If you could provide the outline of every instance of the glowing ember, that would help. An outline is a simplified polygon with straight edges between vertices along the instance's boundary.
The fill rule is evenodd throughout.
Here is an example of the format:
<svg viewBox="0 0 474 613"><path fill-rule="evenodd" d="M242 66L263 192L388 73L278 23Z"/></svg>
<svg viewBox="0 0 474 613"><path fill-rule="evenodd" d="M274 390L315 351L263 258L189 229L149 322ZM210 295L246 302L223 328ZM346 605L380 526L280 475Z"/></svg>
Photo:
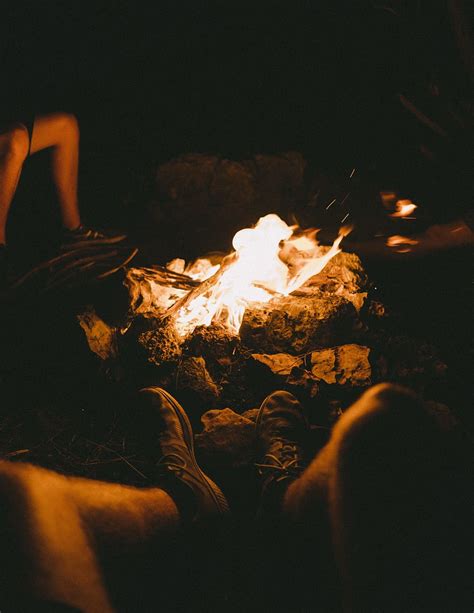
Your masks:
<svg viewBox="0 0 474 613"><path fill-rule="evenodd" d="M395 210L390 216L394 218L409 218L417 207L412 201L407 199L398 200L395 205Z"/></svg>
<svg viewBox="0 0 474 613"><path fill-rule="evenodd" d="M235 334L239 331L247 305L251 302L267 302L277 295L287 295L300 287L311 277L320 273L330 259L340 252L339 246L342 239L351 229L343 227L330 249L319 245L315 239L317 230L302 232L297 236L293 236L297 226L289 226L275 214L269 214L259 220L254 228L245 228L236 233L233 240L235 252L229 263L228 257L226 265L214 266L207 260L201 258L183 271L194 279L203 281L216 275L215 283L210 283L206 291L195 298L178 311L175 323L178 333L184 337L200 325L210 325L214 320L227 325Z"/></svg>

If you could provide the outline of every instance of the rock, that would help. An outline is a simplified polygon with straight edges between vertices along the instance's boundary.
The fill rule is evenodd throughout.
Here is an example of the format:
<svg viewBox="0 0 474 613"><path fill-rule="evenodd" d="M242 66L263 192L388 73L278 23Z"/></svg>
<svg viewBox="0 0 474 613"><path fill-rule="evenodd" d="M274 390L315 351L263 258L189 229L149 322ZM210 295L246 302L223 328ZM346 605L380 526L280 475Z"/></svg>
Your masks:
<svg viewBox="0 0 474 613"><path fill-rule="evenodd" d="M370 348L355 344L348 344L335 347L314 351L308 356L296 356L285 354L252 354L253 359L265 365L275 374L286 378L286 383L309 388L310 393L313 397L318 391L318 386L314 384L322 381L329 385L343 385L351 387L365 387L371 384L372 370L369 360Z"/></svg>
<svg viewBox="0 0 474 613"><path fill-rule="evenodd" d="M254 408L246 411L242 413L242 417L244 417L255 423L259 412L259 408Z"/></svg>
<svg viewBox="0 0 474 613"><path fill-rule="evenodd" d="M335 349L336 357L336 380L339 385L348 385L352 387L365 387L371 385L371 366L369 360L370 348L355 344L346 344ZM312 354L312 360L314 363L314 354Z"/></svg>
<svg viewBox="0 0 474 613"><path fill-rule="evenodd" d="M293 368L300 366L303 362L303 358L283 353L271 354L273 355L263 354L252 354L252 358L264 364L270 368L274 374L283 376L288 375L292 372Z"/></svg>
<svg viewBox="0 0 474 613"><path fill-rule="evenodd" d="M224 325L218 324L212 324L209 326L198 326L186 341L183 346L183 351L192 356L202 356L209 362L210 360L218 362L222 366L229 364L232 360L233 355L239 350L240 340L238 336L227 329Z"/></svg>
<svg viewBox="0 0 474 613"><path fill-rule="evenodd" d="M323 381L328 384L346 385L350 387L366 387L371 385L372 370L369 360L370 348L355 344L347 344L333 348L311 352L311 373L315 379Z"/></svg>
<svg viewBox="0 0 474 613"><path fill-rule="evenodd" d="M90 349L103 360L113 359L117 357L117 335L115 329L104 322L96 313L92 307L88 307L83 313L77 316L80 326L84 330L88 344Z"/></svg>
<svg viewBox="0 0 474 613"><path fill-rule="evenodd" d="M270 212L284 214L294 209L294 203L300 199L306 163L300 153L289 152L278 155L259 155L252 159L240 161L230 160L202 154L183 155L162 165L157 169L155 200L152 204L152 222L159 226L165 220L168 227L179 226L182 244L191 243L196 253L203 253L209 249L209 236L213 237L211 248L229 250L232 236L241 228L251 225L259 217Z"/></svg>
<svg viewBox="0 0 474 613"><path fill-rule="evenodd" d="M317 379L313 376L311 372L303 368L294 368L291 373L286 382L290 385L302 388L306 390L311 398L315 397L319 393L320 387Z"/></svg>
<svg viewBox="0 0 474 613"><path fill-rule="evenodd" d="M197 451L206 463L222 466L240 467L249 465L254 461L255 445L255 424L249 419L228 408L220 410L211 410L205 413L201 418L204 428L203 432L195 436Z"/></svg>
<svg viewBox="0 0 474 613"><path fill-rule="evenodd" d="M154 324L152 329L138 333L137 338L137 343L139 347L140 353L144 354L146 361L156 366L161 366L163 363L177 361L181 354L181 340L172 326L167 325L160 320L155 320L149 324ZM132 331L128 333L131 335Z"/></svg>
<svg viewBox="0 0 474 613"><path fill-rule="evenodd" d="M257 188L257 197L265 212L293 210L295 204L300 198L303 185L306 163L301 154L294 152L289 152L278 155L255 155L254 160L254 172Z"/></svg>
<svg viewBox="0 0 474 613"><path fill-rule="evenodd" d="M205 360L201 357L190 357L180 361L177 369L176 378L176 385L184 392L191 392L204 404L214 406L218 406L218 401L221 391L212 378L207 369Z"/></svg>
<svg viewBox="0 0 474 613"><path fill-rule="evenodd" d="M307 352L319 347L332 346L342 341L352 340L354 334L360 323L354 306L347 299L328 293L319 293L304 297L293 295L274 299L265 304L255 303L246 309L240 332L241 340L248 348L267 353L281 353L298 354Z"/></svg>
<svg viewBox="0 0 474 613"><path fill-rule="evenodd" d="M336 349L330 348L332 349L324 349L320 351L316 351L311 354L311 375L318 380L322 380L329 384L333 384L337 382L336 375Z"/></svg>
<svg viewBox="0 0 474 613"><path fill-rule="evenodd" d="M353 304L357 312L359 312L367 299L367 294L368 280L360 259L356 254L351 253L341 252L329 261L321 272L307 281L303 287L298 290L297 295L314 293L315 289L342 297Z"/></svg>

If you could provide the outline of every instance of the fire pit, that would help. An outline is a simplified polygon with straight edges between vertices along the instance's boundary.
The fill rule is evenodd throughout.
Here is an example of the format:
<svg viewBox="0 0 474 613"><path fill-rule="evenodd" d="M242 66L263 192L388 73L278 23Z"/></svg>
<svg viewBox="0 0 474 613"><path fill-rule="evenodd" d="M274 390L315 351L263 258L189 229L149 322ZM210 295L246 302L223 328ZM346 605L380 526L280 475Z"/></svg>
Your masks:
<svg viewBox="0 0 474 613"><path fill-rule="evenodd" d="M353 341L361 327L359 313L366 297L366 278L357 256L341 253L340 244L348 229L344 227L331 247L319 246L316 233L289 226L274 213L259 219L255 227L240 230L232 240L235 251L223 257L201 258L187 265L183 260L173 260L166 268L148 269L133 268L128 271L125 282L129 290L131 323L122 340L137 342L145 352L147 362L155 367L154 378L159 383L193 393L193 405L212 409L230 406L239 411L253 407L261 396L265 380L284 377L287 385L302 385L314 395L320 381L361 386L370 384L369 349L354 344L337 347L341 343Z"/></svg>
<svg viewBox="0 0 474 613"><path fill-rule="evenodd" d="M105 372L128 383L131 390L150 385L164 387L179 399L186 409L195 429L198 454L207 466L218 470L253 465L255 411L267 394L277 389L288 389L311 407L310 421L315 432L328 433L333 423L364 389L379 381L392 381L407 385L421 393L443 379L446 368L430 344L401 334L383 305L374 299L370 283L358 257L341 249L348 228L342 228L332 246L318 245L316 231L288 225L274 213L261 218L253 228L245 228L235 234L232 253L211 255L188 263L181 259L174 259L165 266L128 268L124 279L128 300L127 314L121 325L112 328L103 321L92 307L78 317L91 349L101 357Z"/></svg>

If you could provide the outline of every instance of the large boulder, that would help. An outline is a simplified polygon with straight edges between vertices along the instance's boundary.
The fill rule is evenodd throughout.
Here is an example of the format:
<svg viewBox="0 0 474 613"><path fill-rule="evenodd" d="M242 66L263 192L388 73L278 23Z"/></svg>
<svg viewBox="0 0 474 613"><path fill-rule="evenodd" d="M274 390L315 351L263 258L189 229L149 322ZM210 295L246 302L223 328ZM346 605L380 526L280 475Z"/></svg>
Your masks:
<svg viewBox="0 0 474 613"><path fill-rule="evenodd" d="M306 163L300 153L290 152L277 155L258 155L251 159L238 161L202 154L183 155L160 166L156 172L154 196L151 203L151 219L160 229L165 222L168 229L179 228L179 242L176 246L180 254L191 245L196 254L202 254L209 250L229 250L233 235L240 229L254 223L259 217L274 211L284 216L293 211L295 203L301 198Z"/></svg>

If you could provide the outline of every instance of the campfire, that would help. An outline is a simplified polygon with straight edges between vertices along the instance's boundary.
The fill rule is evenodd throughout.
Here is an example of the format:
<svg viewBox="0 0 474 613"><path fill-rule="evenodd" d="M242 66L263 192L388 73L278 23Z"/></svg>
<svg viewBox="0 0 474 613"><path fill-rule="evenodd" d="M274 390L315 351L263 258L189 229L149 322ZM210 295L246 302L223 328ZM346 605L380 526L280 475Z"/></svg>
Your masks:
<svg viewBox="0 0 474 613"><path fill-rule="evenodd" d="M240 411L254 407L265 387L283 386L300 386L314 396L321 383L331 385L341 381L348 385L365 386L372 382L368 348L356 343L362 326L359 315L367 295L365 274L356 255L341 252L341 242L351 228L343 227L331 246L321 246L317 240L317 230L304 230L296 226L290 226L274 213L260 218L253 228L244 228L234 235L232 253L198 259L187 264L181 259L172 260L166 267L129 268L125 281L130 296L129 323L120 331L118 343L129 363L146 362L153 370L153 380L160 385L193 395L193 406L211 409L230 406Z"/></svg>
<svg viewBox="0 0 474 613"><path fill-rule="evenodd" d="M254 228L245 228L236 233L232 243L235 251L222 258L221 263L213 264L208 258L201 258L186 266L184 260L176 259L168 264L167 270L182 275L182 282L198 281L200 285L189 291L156 283L152 289L152 302L155 306L156 312L168 318L169 324L174 326L180 337L185 338L201 325L221 324L234 334L238 334L247 308L251 303L266 303L278 296L287 296L302 286L312 277L320 273L331 259L341 251L339 245L349 229L343 228L330 248L320 246L316 239L317 230L303 231L296 226L288 226L277 214L269 214L259 219ZM137 295L131 307L139 311ZM137 271L131 271L129 278L133 283Z"/></svg>
<svg viewBox="0 0 474 613"><path fill-rule="evenodd" d="M199 452L215 466L238 466L252 463L255 410L266 395L277 389L287 389L315 407L310 423L326 431L344 408L371 384L388 380L404 383L419 391L442 377L445 369L431 346L402 335L391 326L391 318L384 306L371 295L371 287L359 258L342 250L343 240L350 228L342 228L331 246L318 245L316 230L306 230L286 224L277 214L267 214L254 225L235 233L230 254L214 253L190 262L177 258L165 265L127 268L124 281L128 297L127 314L119 325L112 328L99 317L93 307L78 317L90 347L102 360L106 373L129 381L133 389L146 385L155 385L166 388L183 403L198 432L196 442Z"/></svg>

